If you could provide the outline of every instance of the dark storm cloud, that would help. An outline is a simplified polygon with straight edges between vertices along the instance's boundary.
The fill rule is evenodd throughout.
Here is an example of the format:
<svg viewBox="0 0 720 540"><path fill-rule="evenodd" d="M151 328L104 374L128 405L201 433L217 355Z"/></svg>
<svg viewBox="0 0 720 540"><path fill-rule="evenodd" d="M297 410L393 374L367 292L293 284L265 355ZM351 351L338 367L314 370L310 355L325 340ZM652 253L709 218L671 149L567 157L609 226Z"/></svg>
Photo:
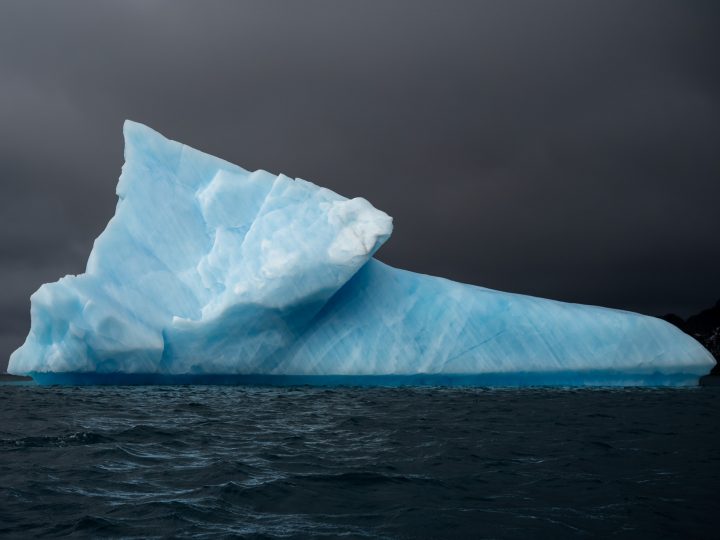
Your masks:
<svg viewBox="0 0 720 540"><path fill-rule="evenodd" d="M42 282L82 270L93 241L114 211L114 189L122 161L121 124L126 117L146 123L168 136L243 165L309 179L349 196L363 196L395 217L396 232L378 256L393 265L501 289L654 313L695 311L720 297L718 244L720 185L720 73L717 67L720 17L715 2L156 2L15 2L0 3L0 288L0 365L27 332L29 296Z"/></svg>

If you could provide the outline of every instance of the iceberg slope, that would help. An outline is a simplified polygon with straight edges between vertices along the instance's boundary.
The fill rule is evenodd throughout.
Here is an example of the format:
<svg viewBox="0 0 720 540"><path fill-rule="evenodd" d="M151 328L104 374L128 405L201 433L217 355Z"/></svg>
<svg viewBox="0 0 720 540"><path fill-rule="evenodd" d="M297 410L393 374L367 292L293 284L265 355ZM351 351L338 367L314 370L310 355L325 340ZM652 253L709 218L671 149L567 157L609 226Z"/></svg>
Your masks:
<svg viewBox="0 0 720 540"><path fill-rule="evenodd" d="M489 384L564 384L577 385L600 384L693 384L714 365L714 359L696 340L662 320L625 311L567 303L482 288L393 268L372 259L328 303L313 325L296 344L283 368L287 373L383 375L419 373L445 375L448 383Z"/></svg>
<svg viewBox="0 0 720 540"><path fill-rule="evenodd" d="M361 198L350 200L311 183L261 171L251 172L161 136L146 126L128 121L124 127L126 160L117 188L119 200L115 214L94 244L85 273L42 286L31 298L31 329L24 345L11 355L9 372L32 375L41 382L191 381L219 375L299 382L325 381L394 383L405 380L476 384L692 384L715 363L710 354L694 340L662 320L621 311L570 304L499 292L392 268L370 258L391 234L393 220Z"/></svg>

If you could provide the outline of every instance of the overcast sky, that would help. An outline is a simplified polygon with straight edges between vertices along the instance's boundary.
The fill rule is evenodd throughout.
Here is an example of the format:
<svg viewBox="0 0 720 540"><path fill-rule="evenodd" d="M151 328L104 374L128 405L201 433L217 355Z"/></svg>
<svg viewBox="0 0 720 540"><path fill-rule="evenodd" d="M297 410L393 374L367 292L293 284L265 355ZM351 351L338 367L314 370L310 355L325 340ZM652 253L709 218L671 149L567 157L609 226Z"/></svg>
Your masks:
<svg viewBox="0 0 720 540"><path fill-rule="evenodd" d="M116 183L122 163L122 122L126 117L149 125L165 135L238 164L307 179L350 197L363 196L395 218L395 232L377 256L392 265L498 289L657 314L673 311L687 315L720 299L720 3L712 1L420 2L211 2L207 1L37 2L24 0L0 2L0 371L29 330L29 296L44 282L82 271L93 242L114 212Z"/></svg>

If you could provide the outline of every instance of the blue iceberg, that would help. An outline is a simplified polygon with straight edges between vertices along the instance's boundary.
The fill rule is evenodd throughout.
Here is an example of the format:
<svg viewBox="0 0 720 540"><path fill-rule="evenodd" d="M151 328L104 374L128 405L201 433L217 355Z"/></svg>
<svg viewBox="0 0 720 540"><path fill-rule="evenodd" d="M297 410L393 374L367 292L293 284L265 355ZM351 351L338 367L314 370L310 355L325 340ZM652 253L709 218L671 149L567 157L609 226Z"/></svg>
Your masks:
<svg viewBox="0 0 720 540"><path fill-rule="evenodd" d="M283 384L602 385L693 384L714 365L714 359L697 341L660 319L623 311L572 304L497 291L397 269L371 258L392 233L392 219L362 198L349 199L306 181L260 171L251 172L166 138L144 125L125 121L125 161L117 188L118 202L115 214L94 244L85 273L42 286L31 296L31 329L25 342L10 358L9 373L32 375L38 382L50 384L227 382Z"/></svg>

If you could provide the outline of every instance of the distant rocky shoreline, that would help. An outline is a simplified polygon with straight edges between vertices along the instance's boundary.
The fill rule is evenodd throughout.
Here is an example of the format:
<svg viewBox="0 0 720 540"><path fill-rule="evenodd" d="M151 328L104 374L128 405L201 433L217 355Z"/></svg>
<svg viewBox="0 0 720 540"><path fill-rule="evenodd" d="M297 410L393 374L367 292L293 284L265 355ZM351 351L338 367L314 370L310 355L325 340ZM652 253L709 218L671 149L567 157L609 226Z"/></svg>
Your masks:
<svg viewBox="0 0 720 540"><path fill-rule="evenodd" d="M699 313L684 319L674 314L669 314L659 317L676 326L699 341L715 358L719 362L712 370L710 375L720 377L720 299L714 306Z"/></svg>
<svg viewBox="0 0 720 540"><path fill-rule="evenodd" d="M32 381L33 379L27 376L19 376L6 373L0 373L0 382L13 382Z"/></svg>

